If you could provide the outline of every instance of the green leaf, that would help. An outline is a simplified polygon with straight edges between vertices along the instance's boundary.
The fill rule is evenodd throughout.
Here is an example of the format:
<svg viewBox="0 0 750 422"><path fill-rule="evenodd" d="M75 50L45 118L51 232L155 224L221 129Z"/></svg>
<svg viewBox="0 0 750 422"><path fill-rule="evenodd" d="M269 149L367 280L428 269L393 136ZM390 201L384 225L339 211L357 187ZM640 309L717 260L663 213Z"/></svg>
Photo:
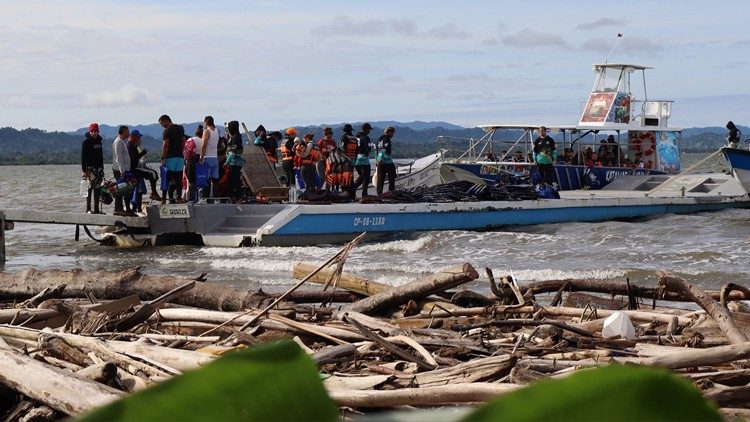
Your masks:
<svg viewBox="0 0 750 422"><path fill-rule="evenodd" d="M287 341L263 345L224 356L200 369L186 373L87 414L80 421L151 421L178 420L182 421L309 420L331 421L337 419L337 409L327 394L319 377L316 366L295 343Z"/></svg>
<svg viewBox="0 0 750 422"><path fill-rule="evenodd" d="M722 420L714 406L707 402L690 382L661 369L631 366L612 365L607 367L581 371L565 379L540 381L527 388L511 393L481 407L466 417L466 421L490 421L505 420L517 422L522 421L645 421L684 421L688 420L717 421Z"/></svg>

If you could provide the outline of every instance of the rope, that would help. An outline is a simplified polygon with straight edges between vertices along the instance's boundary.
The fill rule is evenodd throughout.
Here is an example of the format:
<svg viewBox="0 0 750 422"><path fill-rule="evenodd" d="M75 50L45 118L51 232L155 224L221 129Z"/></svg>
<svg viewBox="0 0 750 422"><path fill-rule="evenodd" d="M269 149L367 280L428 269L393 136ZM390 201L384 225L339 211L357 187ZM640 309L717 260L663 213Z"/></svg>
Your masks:
<svg viewBox="0 0 750 422"><path fill-rule="evenodd" d="M680 174L672 178L658 186L650 190L646 195L647 195L665 187L670 185L679 179L689 174L693 170L701 165L721 152L721 148L713 153L681 172Z"/></svg>

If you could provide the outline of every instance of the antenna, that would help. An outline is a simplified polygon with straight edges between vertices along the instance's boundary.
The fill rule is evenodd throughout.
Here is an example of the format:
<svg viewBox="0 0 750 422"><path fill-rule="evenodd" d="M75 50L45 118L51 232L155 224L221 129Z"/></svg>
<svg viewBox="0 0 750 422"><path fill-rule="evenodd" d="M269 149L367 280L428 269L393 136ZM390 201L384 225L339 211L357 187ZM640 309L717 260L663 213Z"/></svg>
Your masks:
<svg viewBox="0 0 750 422"><path fill-rule="evenodd" d="M619 42L619 41L623 36L623 34L618 32L616 40L608 55L606 57L604 63L607 64L608 62L608 60L611 55Z"/></svg>

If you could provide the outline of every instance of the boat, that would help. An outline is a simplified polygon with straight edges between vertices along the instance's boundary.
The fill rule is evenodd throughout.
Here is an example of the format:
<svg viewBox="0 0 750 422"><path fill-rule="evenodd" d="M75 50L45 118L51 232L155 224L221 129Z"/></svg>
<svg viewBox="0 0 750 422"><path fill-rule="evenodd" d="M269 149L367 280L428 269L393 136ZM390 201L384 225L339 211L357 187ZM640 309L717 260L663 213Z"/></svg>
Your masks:
<svg viewBox="0 0 750 422"><path fill-rule="evenodd" d="M595 81L577 125L521 124L495 124L478 126L486 132L481 139L464 139L469 145L454 156L446 154L441 167L442 181L471 180L492 183L499 173L511 171L529 174L535 180L539 179L532 157L535 131L545 125L556 140L558 157L567 148L573 150L573 163L557 163L554 167L559 190L602 189L618 177L625 175L655 175L680 173L680 157L679 144L682 128L669 126L673 101L648 99L645 83L645 73L650 67L632 64L603 63L593 65ZM605 150L613 152L612 160L604 166L585 166L583 157L589 147L594 152ZM631 74L640 72L643 80L643 99L638 99L631 87ZM439 144L455 144L456 138L440 137ZM641 167L631 165L637 154L643 163ZM513 159L516 151L521 152L522 162ZM488 160L487 156L498 156L499 160ZM508 138L509 134L517 134L521 136Z"/></svg>
<svg viewBox="0 0 750 422"><path fill-rule="evenodd" d="M724 147L720 149L730 166L734 175L744 187L746 190L750 191L750 150L741 149L739 148Z"/></svg>

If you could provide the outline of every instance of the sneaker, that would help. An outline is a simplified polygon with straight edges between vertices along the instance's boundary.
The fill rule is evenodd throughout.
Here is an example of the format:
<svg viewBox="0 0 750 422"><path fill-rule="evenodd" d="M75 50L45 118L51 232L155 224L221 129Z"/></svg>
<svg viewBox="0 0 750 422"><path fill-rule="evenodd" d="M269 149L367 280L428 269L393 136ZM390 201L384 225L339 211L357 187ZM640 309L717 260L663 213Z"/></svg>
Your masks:
<svg viewBox="0 0 750 422"><path fill-rule="evenodd" d="M151 200L160 201L162 200L162 198L158 193L154 192L153 191L149 197Z"/></svg>

